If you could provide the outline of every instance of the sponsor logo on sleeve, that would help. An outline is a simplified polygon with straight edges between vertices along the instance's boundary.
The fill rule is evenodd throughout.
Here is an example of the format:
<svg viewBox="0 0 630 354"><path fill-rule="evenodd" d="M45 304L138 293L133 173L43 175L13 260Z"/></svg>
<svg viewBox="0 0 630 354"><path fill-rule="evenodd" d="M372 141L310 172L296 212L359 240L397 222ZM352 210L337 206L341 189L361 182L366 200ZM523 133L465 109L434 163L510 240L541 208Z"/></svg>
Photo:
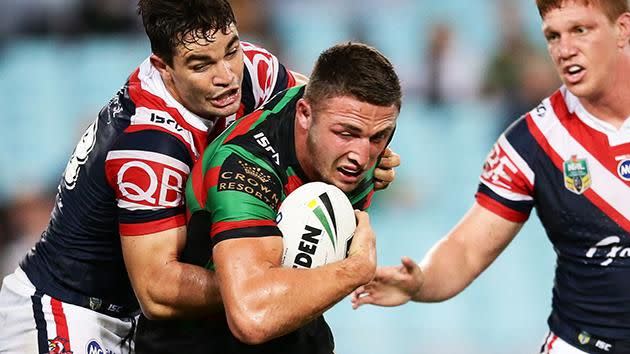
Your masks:
<svg viewBox="0 0 630 354"><path fill-rule="evenodd" d="M513 177L519 172L516 166L508 157L498 144L496 144L488 156L484 165L481 178L490 183L502 188L508 189L512 189Z"/></svg>
<svg viewBox="0 0 630 354"><path fill-rule="evenodd" d="M140 151L116 151L108 153L108 161L115 170L115 180L118 190L119 206L130 210L139 209L148 209L176 207L183 204L182 194L185 182L189 172L189 168L185 163L168 156L156 153Z"/></svg>
<svg viewBox="0 0 630 354"><path fill-rule="evenodd" d="M276 210L279 202L279 193L280 189L277 179L272 176L268 171L245 160L235 155L232 155L226 159L221 168L217 188L218 192L225 191L237 191L246 193L262 201Z"/></svg>

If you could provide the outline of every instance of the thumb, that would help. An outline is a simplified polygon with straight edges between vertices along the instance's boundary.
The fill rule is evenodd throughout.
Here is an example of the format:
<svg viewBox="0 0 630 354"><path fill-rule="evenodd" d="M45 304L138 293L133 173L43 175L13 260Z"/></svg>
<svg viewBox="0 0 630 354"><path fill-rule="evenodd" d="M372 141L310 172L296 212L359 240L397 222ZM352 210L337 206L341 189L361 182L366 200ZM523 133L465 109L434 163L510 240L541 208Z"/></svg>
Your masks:
<svg viewBox="0 0 630 354"><path fill-rule="evenodd" d="M412 259L410 257L404 256L401 258L401 262L404 267L409 273L413 273L416 268L418 268L418 264Z"/></svg>

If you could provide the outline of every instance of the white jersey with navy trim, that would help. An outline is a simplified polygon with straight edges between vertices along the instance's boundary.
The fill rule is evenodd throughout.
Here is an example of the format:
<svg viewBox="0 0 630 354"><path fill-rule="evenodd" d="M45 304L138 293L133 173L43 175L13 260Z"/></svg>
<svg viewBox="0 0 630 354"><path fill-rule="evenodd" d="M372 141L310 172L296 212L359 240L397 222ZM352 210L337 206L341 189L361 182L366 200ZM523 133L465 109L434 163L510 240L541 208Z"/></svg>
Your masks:
<svg viewBox="0 0 630 354"><path fill-rule="evenodd" d="M553 293L553 308L549 323L552 331L560 335L567 332L563 326L571 327L571 331L582 331L607 339L630 339L630 230L630 118L619 130L598 119L587 112L576 97L563 87L533 110L513 124L498 140L486 161L476 197L480 205L509 220L524 222L534 206L557 255L557 263ZM577 333L574 338L562 338L574 346L577 339Z"/></svg>
<svg viewBox="0 0 630 354"><path fill-rule="evenodd" d="M185 108L169 94L158 72L147 58L132 74L126 83L100 113L81 138L72 155L60 182L51 220L40 241L21 263L22 268L38 291L65 302L122 317L135 312L139 309L124 266L120 244L120 234L131 236L149 234L185 225L183 189L192 165L208 143L209 135L207 123ZM275 93L295 84L295 79L270 53L249 43L241 42L244 53L244 71L241 106L238 113L229 119L236 119L256 109L259 103L268 101ZM210 133L224 129L228 121L219 119Z"/></svg>

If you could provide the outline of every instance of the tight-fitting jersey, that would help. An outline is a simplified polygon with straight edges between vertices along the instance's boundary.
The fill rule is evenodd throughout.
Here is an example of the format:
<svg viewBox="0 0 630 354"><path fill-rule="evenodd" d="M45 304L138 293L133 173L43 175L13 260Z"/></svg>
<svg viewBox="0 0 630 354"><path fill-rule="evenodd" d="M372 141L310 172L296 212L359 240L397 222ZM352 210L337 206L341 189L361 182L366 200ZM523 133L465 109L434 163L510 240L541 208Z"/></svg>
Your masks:
<svg viewBox="0 0 630 354"><path fill-rule="evenodd" d="M55 205L50 222L41 239L21 263L21 267L38 290L61 301L86 307L118 317L134 313L139 309L126 272L120 245L120 235L144 235L166 230L186 224L183 193L190 170L207 145L210 126L215 123L215 129L222 129L233 120L255 109L278 92L295 84L294 78L268 51L243 42L244 70L241 107L236 115L213 122L205 121L186 109L169 94L158 72L147 59L133 72L125 84L102 110L81 138L72 155L59 184Z"/></svg>
<svg viewBox="0 0 630 354"><path fill-rule="evenodd" d="M206 150L202 158L194 167L186 189L187 205L190 217L187 242L183 257L189 262L213 268L211 257L211 247L226 239L248 237L282 236L276 222L277 210L287 194L309 180L305 176L296 157L294 138L294 122L296 101L303 96L304 87L295 87L278 95L262 109L238 121L214 141ZM147 328L139 327L137 346L138 353L169 352L238 354L242 353L305 354L331 354L334 347L332 335L328 326L321 316L299 330L261 345L252 346L241 343L230 332L224 314L215 318L202 321L146 321ZM358 209L368 208L373 192L373 168L354 191L347 194L354 207Z"/></svg>
<svg viewBox="0 0 630 354"><path fill-rule="evenodd" d="M566 88L562 87L537 107L512 125L499 139L486 162L476 198L479 204L508 220L524 222L534 206L557 255L552 311L549 321L551 330L573 345L579 340L577 334L565 339L561 333L582 333L615 340L630 338L630 119L620 130L592 116Z"/></svg>

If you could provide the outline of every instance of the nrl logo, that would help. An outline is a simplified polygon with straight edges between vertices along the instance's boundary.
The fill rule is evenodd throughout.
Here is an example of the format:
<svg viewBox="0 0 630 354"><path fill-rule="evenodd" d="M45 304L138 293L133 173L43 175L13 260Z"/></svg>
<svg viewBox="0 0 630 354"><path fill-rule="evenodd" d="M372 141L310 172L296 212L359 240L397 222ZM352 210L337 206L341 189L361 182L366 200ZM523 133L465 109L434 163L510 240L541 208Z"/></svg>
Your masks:
<svg viewBox="0 0 630 354"><path fill-rule="evenodd" d="M581 194L585 191L590 188L592 182L586 159L578 159L576 155L572 155L571 158L563 163L564 185L570 191L576 194Z"/></svg>

